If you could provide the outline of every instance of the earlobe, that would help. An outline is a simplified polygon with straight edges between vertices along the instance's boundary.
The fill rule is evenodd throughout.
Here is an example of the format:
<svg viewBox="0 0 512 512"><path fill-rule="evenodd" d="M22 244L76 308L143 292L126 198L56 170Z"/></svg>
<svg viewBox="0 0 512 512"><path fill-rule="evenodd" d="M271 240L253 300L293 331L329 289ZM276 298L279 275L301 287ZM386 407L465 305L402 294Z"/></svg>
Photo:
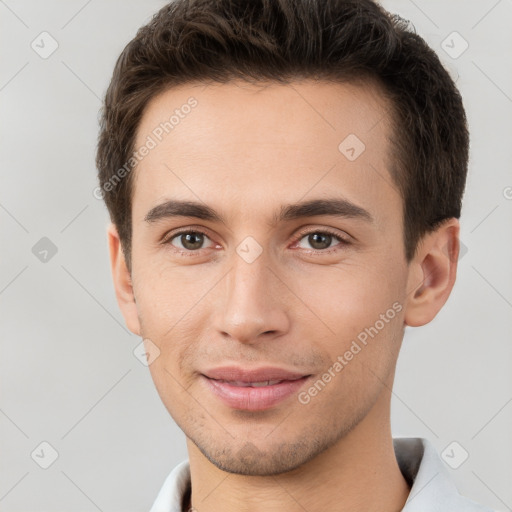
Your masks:
<svg viewBox="0 0 512 512"><path fill-rule="evenodd" d="M454 218L449 218L433 232L425 235L421 242L415 257L409 267L409 275L407 292L408 297L404 320L406 325L414 327L427 324L436 316L447 300L455 283L459 249L459 232L460 228L458 220Z"/></svg>
<svg viewBox="0 0 512 512"><path fill-rule="evenodd" d="M140 326L130 272L127 267L118 232L114 224L110 224L107 229L107 233L113 282L118 303L128 328L132 332L137 335L140 335Z"/></svg>

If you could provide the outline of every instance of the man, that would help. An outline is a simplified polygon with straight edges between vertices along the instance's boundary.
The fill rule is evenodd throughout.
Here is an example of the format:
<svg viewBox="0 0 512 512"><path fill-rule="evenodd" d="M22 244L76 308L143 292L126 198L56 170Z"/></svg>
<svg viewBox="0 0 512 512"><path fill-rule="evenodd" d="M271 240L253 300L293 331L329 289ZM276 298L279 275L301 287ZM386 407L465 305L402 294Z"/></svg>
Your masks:
<svg viewBox="0 0 512 512"><path fill-rule="evenodd" d="M161 9L120 54L105 100L97 155L100 183L112 221L108 232L112 270L118 302L130 330L144 339L151 374L164 405L186 435L189 457L168 476L151 512L196 510L200 512L237 511L480 511L489 510L461 497L449 481L435 451L425 439L392 439L390 425L390 400L395 367L405 327L430 323L448 299L456 277L460 209L467 171L468 136L461 96L433 51L401 21L370 0L262 0L251 2L227 0L178 0Z"/></svg>

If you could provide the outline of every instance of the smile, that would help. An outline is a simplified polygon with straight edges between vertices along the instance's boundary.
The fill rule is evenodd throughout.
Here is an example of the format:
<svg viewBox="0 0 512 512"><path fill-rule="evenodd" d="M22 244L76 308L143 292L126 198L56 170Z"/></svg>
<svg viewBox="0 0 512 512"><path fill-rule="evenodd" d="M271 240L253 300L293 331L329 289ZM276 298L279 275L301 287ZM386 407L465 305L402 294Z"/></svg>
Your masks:
<svg viewBox="0 0 512 512"><path fill-rule="evenodd" d="M289 397L298 393L306 381L310 379L310 375L289 379L273 379L257 381L227 380L210 378L202 374L201 379L215 398L219 399L222 403L230 408L238 410L257 411L261 411L275 407L282 403Z"/></svg>

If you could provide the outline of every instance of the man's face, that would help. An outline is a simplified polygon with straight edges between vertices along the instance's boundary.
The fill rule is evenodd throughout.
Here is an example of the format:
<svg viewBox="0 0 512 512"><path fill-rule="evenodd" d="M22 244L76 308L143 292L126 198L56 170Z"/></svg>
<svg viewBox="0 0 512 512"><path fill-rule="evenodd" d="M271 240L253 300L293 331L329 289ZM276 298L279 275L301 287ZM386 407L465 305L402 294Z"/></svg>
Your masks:
<svg viewBox="0 0 512 512"><path fill-rule="evenodd" d="M307 82L259 87L238 82L221 85L187 85L164 92L150 102L137 132L136 149L147 143L150 135L157 143L139 164L135 172L133 205L132 279L141 336L157 346L161 353L149 367L158 391L170 414L188 437L213 464L227 471L259 475L278 473L296 468L341 439L387 398L403 333L408 268L404 256L402 202L389 174L389 118L382 97L369 86ZM226 366L247 370L271 367L307 376L298 383L283 382L266 389L212 381L204 375ZM213 210L219 219L171 215L171 208L154 208L170 200L194 202ZM346 214L333 215L332 210L286 211L287 206L317 200L342 200L358 207L341 208ZM154 131L177 110L181 109L175 127L158 142ZM198 102L193 108L181 108L191 96ZM195 233L179 234L184 228Z"/></svg>

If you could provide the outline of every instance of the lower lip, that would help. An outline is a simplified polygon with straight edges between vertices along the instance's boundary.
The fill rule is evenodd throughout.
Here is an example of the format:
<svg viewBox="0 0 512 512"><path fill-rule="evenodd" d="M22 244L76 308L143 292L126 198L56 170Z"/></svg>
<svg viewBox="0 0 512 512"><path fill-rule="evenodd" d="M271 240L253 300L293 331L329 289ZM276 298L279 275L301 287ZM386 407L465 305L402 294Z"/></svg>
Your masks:
<svg viewBox="0 0 512 512"><path fill-rule="evenodd" d="M202 378L206 383L212 392L231 408L242 410L257 411L264 410L269 408L275 406L299 390L309 378L308 376L292 381L283 381L277 384L257 387L249 387L235 386L228 383L208 378L203 375Z"/></svg>

